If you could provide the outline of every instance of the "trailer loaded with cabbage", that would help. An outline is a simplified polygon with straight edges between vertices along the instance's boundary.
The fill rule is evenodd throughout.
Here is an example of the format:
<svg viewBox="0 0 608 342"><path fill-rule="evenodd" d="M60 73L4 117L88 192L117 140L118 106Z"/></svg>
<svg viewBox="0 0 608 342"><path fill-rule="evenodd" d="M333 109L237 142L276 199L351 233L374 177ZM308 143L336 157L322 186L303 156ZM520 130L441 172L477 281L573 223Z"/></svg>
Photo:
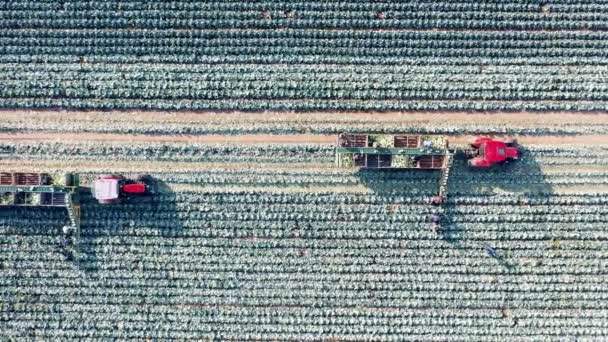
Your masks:
<svg viewBox="0 0 608 342"><path fill-rule="evenodd" d="M72 254L77 253L78 240L80 236L80 194L84 191L91 191L92 195L100 204L121 203L143 199L150 199L153 194L151 177L147 176L138 177L135 181L119 175L107 175L97 176L89 188L81 186L79 175L74 173L56 174L46 173L0 172L0 207L43 207L66 208L70 222L62 228L62 245Z"/></svg>

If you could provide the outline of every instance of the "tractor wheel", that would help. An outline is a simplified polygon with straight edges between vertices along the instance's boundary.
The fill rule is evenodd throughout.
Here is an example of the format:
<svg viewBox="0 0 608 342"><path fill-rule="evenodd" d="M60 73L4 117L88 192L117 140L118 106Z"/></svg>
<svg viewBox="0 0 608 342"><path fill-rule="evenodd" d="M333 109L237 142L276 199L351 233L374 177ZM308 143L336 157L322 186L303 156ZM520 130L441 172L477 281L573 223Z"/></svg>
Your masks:
<svg viewBox="0 0 608 342"><path fill-rule="evenodd" d="M135 178L137 182L147 183L152 180L152 176L148 174L140 174L139 176L138 174L136 178Z"/></svg>
<svg viewBox="0 0 608 342"><path fill-rule="evenodd" d="M144 175L139 175L136 179L137 181L146 185L146 191L148 195L157 193L156 192L157 184L152 176L148 174L142 174Z"/></svg>
<svg viewBox="0 0 608 342"><path fill-rule="evenodd" d="M480 159L477 157L475 158L469 159L467 162L468 166L471 167L476 168L481 167L480 163Z"/></svg>
<svg viewBox="0 0 608 342"><path fill-rule="evenodd" d="M147 191L149 195L154 195L158 193L157 186L157 184L153 182L150 182L146 183L147 187Z"/></svg>
<svg viewBox="0 0 608 342"><path fill-rule="evenodd" d="M468 159L472 159L472 158L476 157L477 152L477 148L472 148L474 149L464 150L459 151L463 154L460 155L465 157L464 158Z"/></svg>
<svg viewBox="0 0 608 342"><path fill-rule="evenodd" d="M517 145L517 139L513 138L509 138L510 139L506 139L504 142L507 146L512 147L516 145Z"/></svg>
<svg viewBox="0 0 608 342"><path fill-rule="evenodd" d="M468 139L468 144L473 148L479 148L479 144L478 140L479 138L475 137L477 138L474 138Z"/></svg>

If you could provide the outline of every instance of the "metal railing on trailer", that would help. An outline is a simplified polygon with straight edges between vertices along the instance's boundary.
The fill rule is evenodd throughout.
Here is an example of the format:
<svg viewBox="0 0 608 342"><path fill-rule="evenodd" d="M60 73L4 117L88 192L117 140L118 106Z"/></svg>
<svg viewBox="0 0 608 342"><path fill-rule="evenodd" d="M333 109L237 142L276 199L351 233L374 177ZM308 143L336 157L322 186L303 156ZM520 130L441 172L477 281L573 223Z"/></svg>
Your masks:
<svg viewBox="0 0 608 342"><path fill-rule="evenodd" d="M370 169L381 170L396 169L441 170L438 194L431 199L432 203L441 204L447 198L449 178L454 156L449 148L446 136L438 135L376 134L350 134L344 133L337 136L336 147L336 166L341 167L356 167L362 169Z"/></svg>
<svg viewBox="0 0 608 342"><path fill-rule="evenodd" d="M66 207L70 222L69 228L73 230L71 237L74 240L75 252L78 253L78 249L80 234L79 176L75 174L58 175L54 176L44 173L18 173L0 172L0 207Z"/></svg>

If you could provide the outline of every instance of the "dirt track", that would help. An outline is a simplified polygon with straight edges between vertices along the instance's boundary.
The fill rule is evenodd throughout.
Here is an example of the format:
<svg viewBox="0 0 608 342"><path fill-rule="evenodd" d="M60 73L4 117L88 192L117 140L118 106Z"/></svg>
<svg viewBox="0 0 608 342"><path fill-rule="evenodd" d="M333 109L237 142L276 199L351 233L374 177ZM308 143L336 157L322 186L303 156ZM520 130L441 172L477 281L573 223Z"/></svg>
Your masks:
<svg viewBox="0 0 608 342"><path fill-rule="evenodd" d="M227 172L240 170L288 172L313 172L318 174L336 172L328 164L320 163L255 163L233 162L187 162L165 161L149 161L135 160L131 161L81 160L60 160L38 159L26 160L9 158L1 160L2 171L9 172L38 172L42 170L50 172L68 171L77 172L98 172L111 170L115 172L131 172L135 173L145 170L149 172L164 172L170 170L175 172L216 171ZM540 165L541 170L548 174L563 174L575 172L585 172L591 174L603 174L607 171L605 165ZM340 169L340 173L345 173L345 169ZM351 171L355 173L356 169Z"/></svg>
<svg viewBox="0 0 608 342"><path fill-rule="evenodd" d="M205 126L223 129L241 127L282 127L293 125L296 132L308 132L310 127L348 127L352 125L358 127L367 124L390 128L398 125L410 127L441 127L446 128L495 126L556 129L577 127L581 135L556 136L521 136L517 138L522 144L535 145L543 144L554 145L608 145L608 114L572 113L439 113L417 112L361 113L314 112L310 113L284 113L274 112L254 113L234 112L226 113L204 112L142 112L130 111L116 112L42 111L0 111L0 132L3 126L15 133L0 133L0 141L16 142L35 141L111 142L135 144L165 143L207 144L335 144L336 135L310 134L291 134L275 135L253 134L218 135L125 134L117 132L105 133L93 133L97 130L106 131L107 127L136 127L140 125L157 128L159 132L170 132L172 127L190 127ZM467 142L472 136L450 136L451 144L462 144ZM597 134L603 127L607 128L605 134ZM593 134L584 134L592 128Z"/></svg>
<svg viewBox="0 0 608 342"><path fill-rule="evenodd" d="M136 144L159 143L215 144L239 144L244 145L267 144L335 144L337 135L321 135L307 134L285 135L261 135L256 134L240 135L206 135L202 136L180 135L146 135L124 134L82 133L0 133L0 141L20 142L33 141L49 141L64 142L68 141L83 142L116 142ZM521 136L516 138L521 144L532 145L608 145L608 135L557 136ZM450 144L464 144L471 140L474 136L449 136Z"/></svg>
<svg viewBox="0 0 608 342"><path fill-rule="evenodd" d="M466 113L462 112L448 113L424 112L367 112L363 113L349 112L316 112L306 113L272 112L255 113L239 112L224 113L206 112L153 112L143 111L105 112L53 111L0 111L3 121L36 122L44 121L91 122L99 121L112 122L137 123L160 123L205 124L214 123L229 124L233 123L270 122L278 123L305 122L323 123L340 122L350 123L381 122L406 122L416 124L427 124L431 123L439 125L466 124L489 124L522 125L529 127L545 127L557 125L590 124L608 124L608 114L547 112L543 113L518 112L514 113Z"/></svg>

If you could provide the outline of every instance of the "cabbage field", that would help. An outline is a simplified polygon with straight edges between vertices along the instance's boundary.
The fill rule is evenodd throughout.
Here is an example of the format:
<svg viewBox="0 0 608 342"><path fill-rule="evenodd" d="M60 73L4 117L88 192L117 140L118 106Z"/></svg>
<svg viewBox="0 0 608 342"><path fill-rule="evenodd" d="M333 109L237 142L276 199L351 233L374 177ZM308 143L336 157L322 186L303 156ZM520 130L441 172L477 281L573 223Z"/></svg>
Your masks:
<svg viewBox="0 0 608 342"><path fill-rule="evenodd" d="M62 247L62 227L70 222L65 208L0 207L0 340L289 341L600 341L608 338L608 0L346 0L213 1L75 0L0 0L0 172L78 173L85 189L100 174L152 175L157 192L151 201L101 205L83 189L79 253L73 261ZM458 157L453 164L441 231L433 230L431 198L439 192L440 174L434 171L373 172L335 166L335 142L340 133L367 134L377 138L384 134L446 135L451 147L465 147L472 136L518 137L522 159L486 170L472 170ZM394 165L413 165L405 158ZM0 191L0 204L10 198Z"/></svg>
<svg viewBox="0 0 608 342"><path fill-rule="evenodd" d="M48 339L75 338L112 339L283 340L505 341L602 340L608 333L608 305L607 284L608 145L525 145L522 160L515 164L487 171L469 170L461 159L455 162L446 212L448 223L439 238L430 229L429 217L434 209L426 203L437 190L439 174L423 172L373 173L333 167L333 144L206 145L202 144L98 142L26 142L0 143L5 166L14 159L13 169L52 161L66 168L78 168L85 179L135 163L142 172L157 162L175 166L153 172L161 192L152 203L100 206L87 194L82 198L82 254L79 263L66 261L58 249L59 229L69 219L62 209L0 210L0 329L6 338ZM497 257L488 256L487 245L495 249Z"/></svg>
<svg viewBox="0 0 608 342"><path fill-rule="evenodd" d="M555 110L602 111L608 107L608 58L608 2L577 0L408 1L388 2L354 0L346 1L148 1L132 0L66 1L15 0L0 2L0 107L29 108L234 110Z"/></svg>

